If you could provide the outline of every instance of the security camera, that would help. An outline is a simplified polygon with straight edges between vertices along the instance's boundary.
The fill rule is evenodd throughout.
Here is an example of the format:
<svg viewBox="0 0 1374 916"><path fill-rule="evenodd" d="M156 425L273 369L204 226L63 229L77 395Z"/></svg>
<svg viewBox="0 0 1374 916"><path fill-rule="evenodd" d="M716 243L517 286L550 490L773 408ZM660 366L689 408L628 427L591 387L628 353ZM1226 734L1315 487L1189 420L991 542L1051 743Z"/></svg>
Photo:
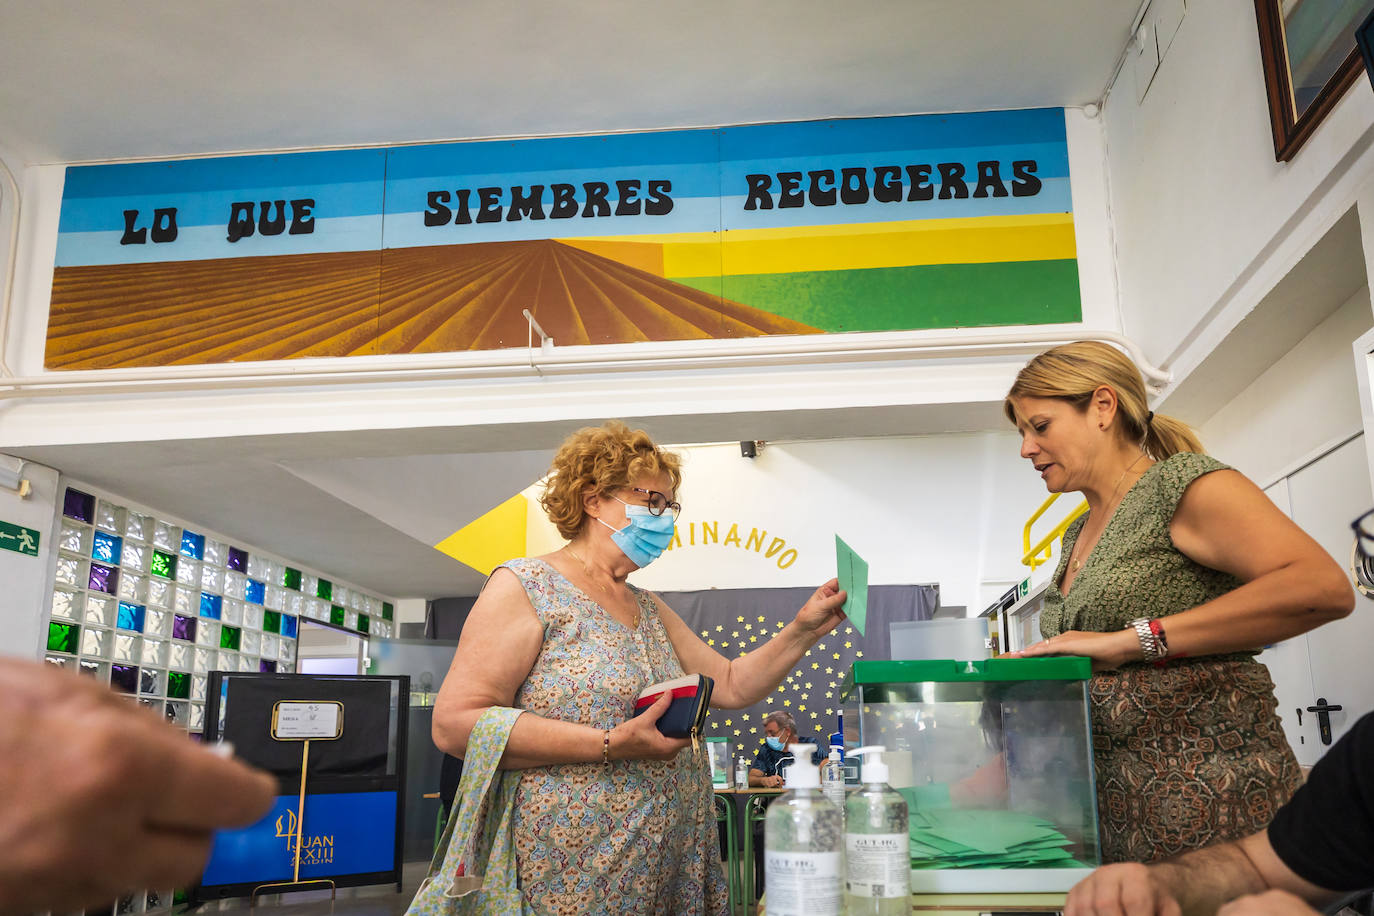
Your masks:
<svg viewBox="0 0 1374 916"><path fill-rule="evenodd" d="M758 448L758 442L749 440L739 442L742 457L752 459L757 456Z"/></svg>

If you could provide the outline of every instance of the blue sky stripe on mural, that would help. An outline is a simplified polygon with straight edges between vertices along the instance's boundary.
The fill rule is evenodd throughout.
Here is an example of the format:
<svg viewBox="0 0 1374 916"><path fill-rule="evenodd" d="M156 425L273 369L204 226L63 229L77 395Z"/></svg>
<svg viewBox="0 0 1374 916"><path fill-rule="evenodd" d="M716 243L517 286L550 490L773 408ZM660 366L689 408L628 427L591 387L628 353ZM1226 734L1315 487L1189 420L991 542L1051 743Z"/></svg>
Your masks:
<svg viewBox="0 0 1374 916"><path fill-rule="evenodd" d="M67 169L63 201L114 196L171 193L186 191L226 191L284 186L380 181L386 149L340 150L270 155L240 156L71 167Z"/></svg>
<svg viewBox="0 0 1374 916"><path fill-rule="evenodd" d="M937 150L974 146L1010 146L1039 143L1063 143L1067 140L1063 110L1056 108L799 122L731 127L721 129L721 157L726 160L778 158L800 149L816 155L838 155L868 151L921 149Z"/></svg>

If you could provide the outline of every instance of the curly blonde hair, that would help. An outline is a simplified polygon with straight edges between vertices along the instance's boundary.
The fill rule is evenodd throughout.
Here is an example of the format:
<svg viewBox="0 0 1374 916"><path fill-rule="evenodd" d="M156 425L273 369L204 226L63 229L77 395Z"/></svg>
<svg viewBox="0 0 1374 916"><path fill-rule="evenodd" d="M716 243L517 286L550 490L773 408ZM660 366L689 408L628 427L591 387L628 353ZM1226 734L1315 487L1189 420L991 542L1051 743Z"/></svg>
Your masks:
<svg viewBox="0 0 1374 916"><path fill-rule="evenodd" d="M600 495L609 495L613 490L630 486L642 476L663 473L669 476L674 494L681 482L681 459L677 454L661 449L643 429L630 429L624 422L610 420L597 427L584 427L571 434L560 446L555 455L539 503L564 539L571 540L580 533L587 519L582 497L588 490Z"/></svg>

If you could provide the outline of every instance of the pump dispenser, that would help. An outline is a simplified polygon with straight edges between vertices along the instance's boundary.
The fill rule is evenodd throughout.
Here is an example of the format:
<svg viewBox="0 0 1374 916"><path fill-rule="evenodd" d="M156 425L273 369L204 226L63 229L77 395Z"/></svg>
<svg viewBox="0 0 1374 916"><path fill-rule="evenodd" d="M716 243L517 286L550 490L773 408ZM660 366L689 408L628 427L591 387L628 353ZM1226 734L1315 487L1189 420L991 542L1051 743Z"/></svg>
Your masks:
<svg viewBox="0 0 1374 916"><path fill-rule="evenodd" d="M849 752L862 757L862 786L849 794L845 808L846 896L847 912L852 915L896 916L910 911L909 815L906 800L888 784L889 772L882 756L886 749L880 746L868 746Z"/></svg>
<svg viewBox="0 0 1374 916"><path fill-rule="evenodd" d="M765 821L764 863L767 889L766 916L840 916L842 905L841 876L841 852L843 841L842 812L820 792L820 773L811 760L815 744L794 744L789 746L795 762L785 770L785 791L768 809Z"/></svg>
<svg viewBox="0 0 1374 916"><path fill-rule="evenodd" d="M842 759L842 746L831 744L829 758L822 764L821 773L821 786L826 797L839 808L843 809L845 802L845 780Z"/></svg>

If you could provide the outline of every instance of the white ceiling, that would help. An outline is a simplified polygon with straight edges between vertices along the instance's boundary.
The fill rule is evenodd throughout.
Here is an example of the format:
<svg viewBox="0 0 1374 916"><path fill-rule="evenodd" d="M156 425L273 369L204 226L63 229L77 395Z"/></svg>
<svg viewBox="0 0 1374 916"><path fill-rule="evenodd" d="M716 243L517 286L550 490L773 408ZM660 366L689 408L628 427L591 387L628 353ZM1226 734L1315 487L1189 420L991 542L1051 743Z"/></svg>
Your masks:
<svg viewBox="0 0 1374 916"><path fill-rule="evenodd" d="M843 4L804 0L703 0L675 5L627 0L586 2L281 0L131 0L120 4L70 0L6 0L0 10L0 148L11 166L469 138L705 126L811 118L1076 105L1100 101L1116 71L1139 0L855 0ZM386 436L201 440L196 442L8 449L96 485L393 598L474 594L483 577L429 546L538 477L569 424L445 431L442 442L424 430ZM999 426L996 405L933 407L643 419L664 442L810 438L932 433Z"/></svg>

